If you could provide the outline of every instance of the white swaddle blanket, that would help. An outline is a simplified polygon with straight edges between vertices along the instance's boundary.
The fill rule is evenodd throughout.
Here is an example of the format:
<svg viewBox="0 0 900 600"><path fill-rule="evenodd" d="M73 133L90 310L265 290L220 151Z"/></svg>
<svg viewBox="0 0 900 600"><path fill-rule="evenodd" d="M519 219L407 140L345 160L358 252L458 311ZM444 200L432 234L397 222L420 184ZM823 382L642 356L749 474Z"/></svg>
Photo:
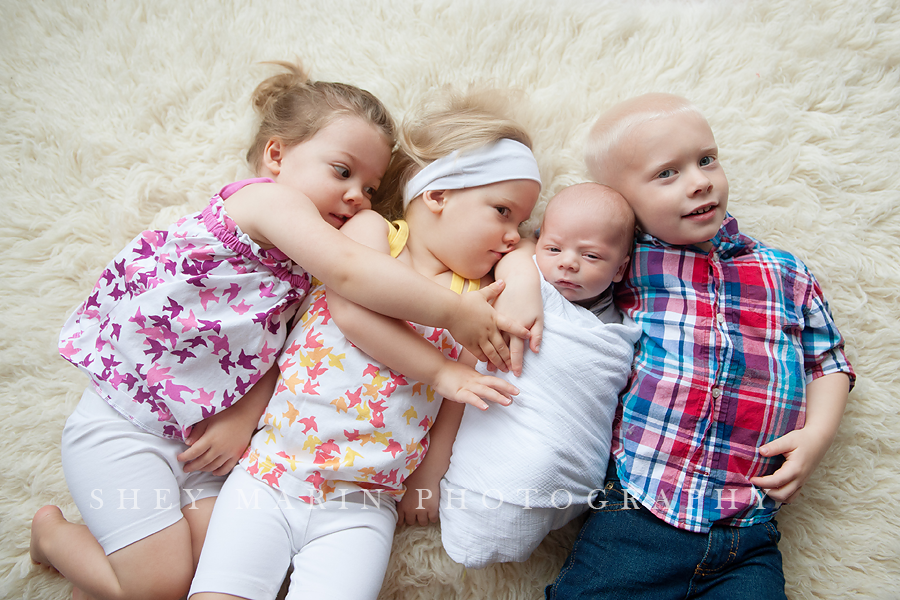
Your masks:
<svg viewBox="0 0 900 600"><path fill-rule="evenodd" d="M490 563L526 560L545 535L585 511L593 490L603 486L609 454L613 419L619 394L627 381L640 328L612 307L598 319L593 313L566 300L542 278L541 289L544 308L544 336L539 354L527 352L521 377L496 372L519 387L520 393L509 407L493 406L485 411L466 408L452 451L451 463L443 481L440 511L443 544L450 557L475 569ZM478 370L487 372L481 363Z"/></svg>

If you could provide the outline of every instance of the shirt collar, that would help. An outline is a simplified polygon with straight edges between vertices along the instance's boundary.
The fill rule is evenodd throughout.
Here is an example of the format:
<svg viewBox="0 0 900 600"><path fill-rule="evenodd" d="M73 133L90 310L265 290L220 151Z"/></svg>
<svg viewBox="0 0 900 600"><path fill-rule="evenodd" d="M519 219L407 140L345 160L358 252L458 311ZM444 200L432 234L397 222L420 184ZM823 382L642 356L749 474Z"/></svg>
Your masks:
<svg viewBox="0 0 900 600"><path fill-rule="evenodd" d="M726 216L716 235L711 239L712 249L716 251L720 257L727 258L751 251L756 245L755 240L741 233L736 219L727 212ZM662 247L679 247L667 243L649 234L639 231L636 235L636 243ZM685 246L689 248L697 248L694 246Z"/></svg>
<svg viewBox="0 0 900 600"><path fill-rule="evenodd" d="M613 304L613 283L596 299L596 301L587 309L597 317L606 322L604 315Z"/></svg>

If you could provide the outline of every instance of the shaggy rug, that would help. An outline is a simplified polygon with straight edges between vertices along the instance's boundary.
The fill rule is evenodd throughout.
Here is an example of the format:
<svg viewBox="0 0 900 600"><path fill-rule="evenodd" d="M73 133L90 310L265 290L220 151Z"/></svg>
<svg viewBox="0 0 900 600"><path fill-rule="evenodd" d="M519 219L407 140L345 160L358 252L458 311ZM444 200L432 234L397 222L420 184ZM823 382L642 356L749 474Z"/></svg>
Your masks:
<svg viewBox="0 0 900 600"><path fill-rule="evenodd" d="M350 82L370 90L400 119L428 90L443 85L490 85L519 91L519 118L532 132L545 185L535 217L556 190L587 178L581 157L585 132L597 113L620 99L649 91L668 91L689 97L703 109L715 132L731 187L730 209L746 232L799 255L819 277L859 377L834 444L796 503L779 514L787 589L790 598L896 598L900 573L900 409L900 328L898 324L900 225L900 7L888 0L766 0L738 2L556 2L327 0L253 2L249 0L129 1L4 0L0 5L0 245L3 271L0 292L0 439L3 467L0 494L0 597L60 600L71 592L64 579L31 566L28 555L30 518L42 504L57 503L69 518L79 518L62 476L58 443L64 421L79 399L87 379L57 355L55 341L66 315L84 298L109 259L141 229L163 226L201 207L224 184L250 174L242 157L254 124L248 96L257 82L273 71L260 61L303 59L315 78ZM466 571L443 554L438 526L398 529L382 599L534 599L555 576L577 531L574 524L549 536L527 562Z"/></svg>

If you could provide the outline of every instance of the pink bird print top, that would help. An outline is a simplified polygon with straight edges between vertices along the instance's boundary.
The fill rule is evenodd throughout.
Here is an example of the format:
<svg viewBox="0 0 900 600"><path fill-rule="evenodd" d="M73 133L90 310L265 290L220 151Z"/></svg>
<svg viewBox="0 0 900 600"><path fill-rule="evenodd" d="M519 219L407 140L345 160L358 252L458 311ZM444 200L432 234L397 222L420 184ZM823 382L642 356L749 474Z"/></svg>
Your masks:
<svg viewBox="0 0 900 600"><path fill-rule="evenodd" d="M235 403L272 366L282 348L290 321L309 289L310 275L277 249L264 250L239 229L224 211L224 200L245 185L270 183L270 179L249 179L230 184L213 197L205 210L183 218L167 230L142 232L109 263L86 301L67 319L59 339L60 354L85 372L102 398L138 426L165 438L184 439L194 424Z"/></svg>
<svg viewBox="0 0 900 600"><path fill-rule="evenodd" d="M248 449L240 463L250 474L290 496L315 504L345 493L362 490L381 490L399 501L404 492L403 482L423 459L428 446L428 433L438 412L442 398L429 386L406 378L372 359L347 340L331 318L324 286L313 280L308 309L288 337L285 350L278 360L280 375L275 392ZM451 360L457 359L461 348L446 330L409 324ZM392 255L396 256L405 242L403 222L401 228L392 235ZM476 282L470 282L470 289L478 289Z"/></svg>

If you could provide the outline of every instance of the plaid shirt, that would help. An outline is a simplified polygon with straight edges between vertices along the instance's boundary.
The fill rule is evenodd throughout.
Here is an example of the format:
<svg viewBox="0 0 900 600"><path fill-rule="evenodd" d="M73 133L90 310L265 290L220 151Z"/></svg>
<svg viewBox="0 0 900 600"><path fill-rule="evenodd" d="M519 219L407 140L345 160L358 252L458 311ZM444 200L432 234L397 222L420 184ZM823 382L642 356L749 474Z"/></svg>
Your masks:
<svg viewBox="0 0 900 600"><path fill-rule="evenodd" d="M707 532L714 523L741 527L770 520L780 506L748 482L751 477L772 474L784 460L780 457L764 458L756 448L804 425L806 385L817 377L836 372L848 373L852 382L855 376L843 350L843 341L831 317L820 287L804 264L789 253L773 249L739 232L737 221L728 215L707 253L690 246L672 246L645 234L638 235L628 278L616 289L616 304L643 328L630 379L620 401L614 423L612 451L625 490L670 525L696 532Z"/></svg>

